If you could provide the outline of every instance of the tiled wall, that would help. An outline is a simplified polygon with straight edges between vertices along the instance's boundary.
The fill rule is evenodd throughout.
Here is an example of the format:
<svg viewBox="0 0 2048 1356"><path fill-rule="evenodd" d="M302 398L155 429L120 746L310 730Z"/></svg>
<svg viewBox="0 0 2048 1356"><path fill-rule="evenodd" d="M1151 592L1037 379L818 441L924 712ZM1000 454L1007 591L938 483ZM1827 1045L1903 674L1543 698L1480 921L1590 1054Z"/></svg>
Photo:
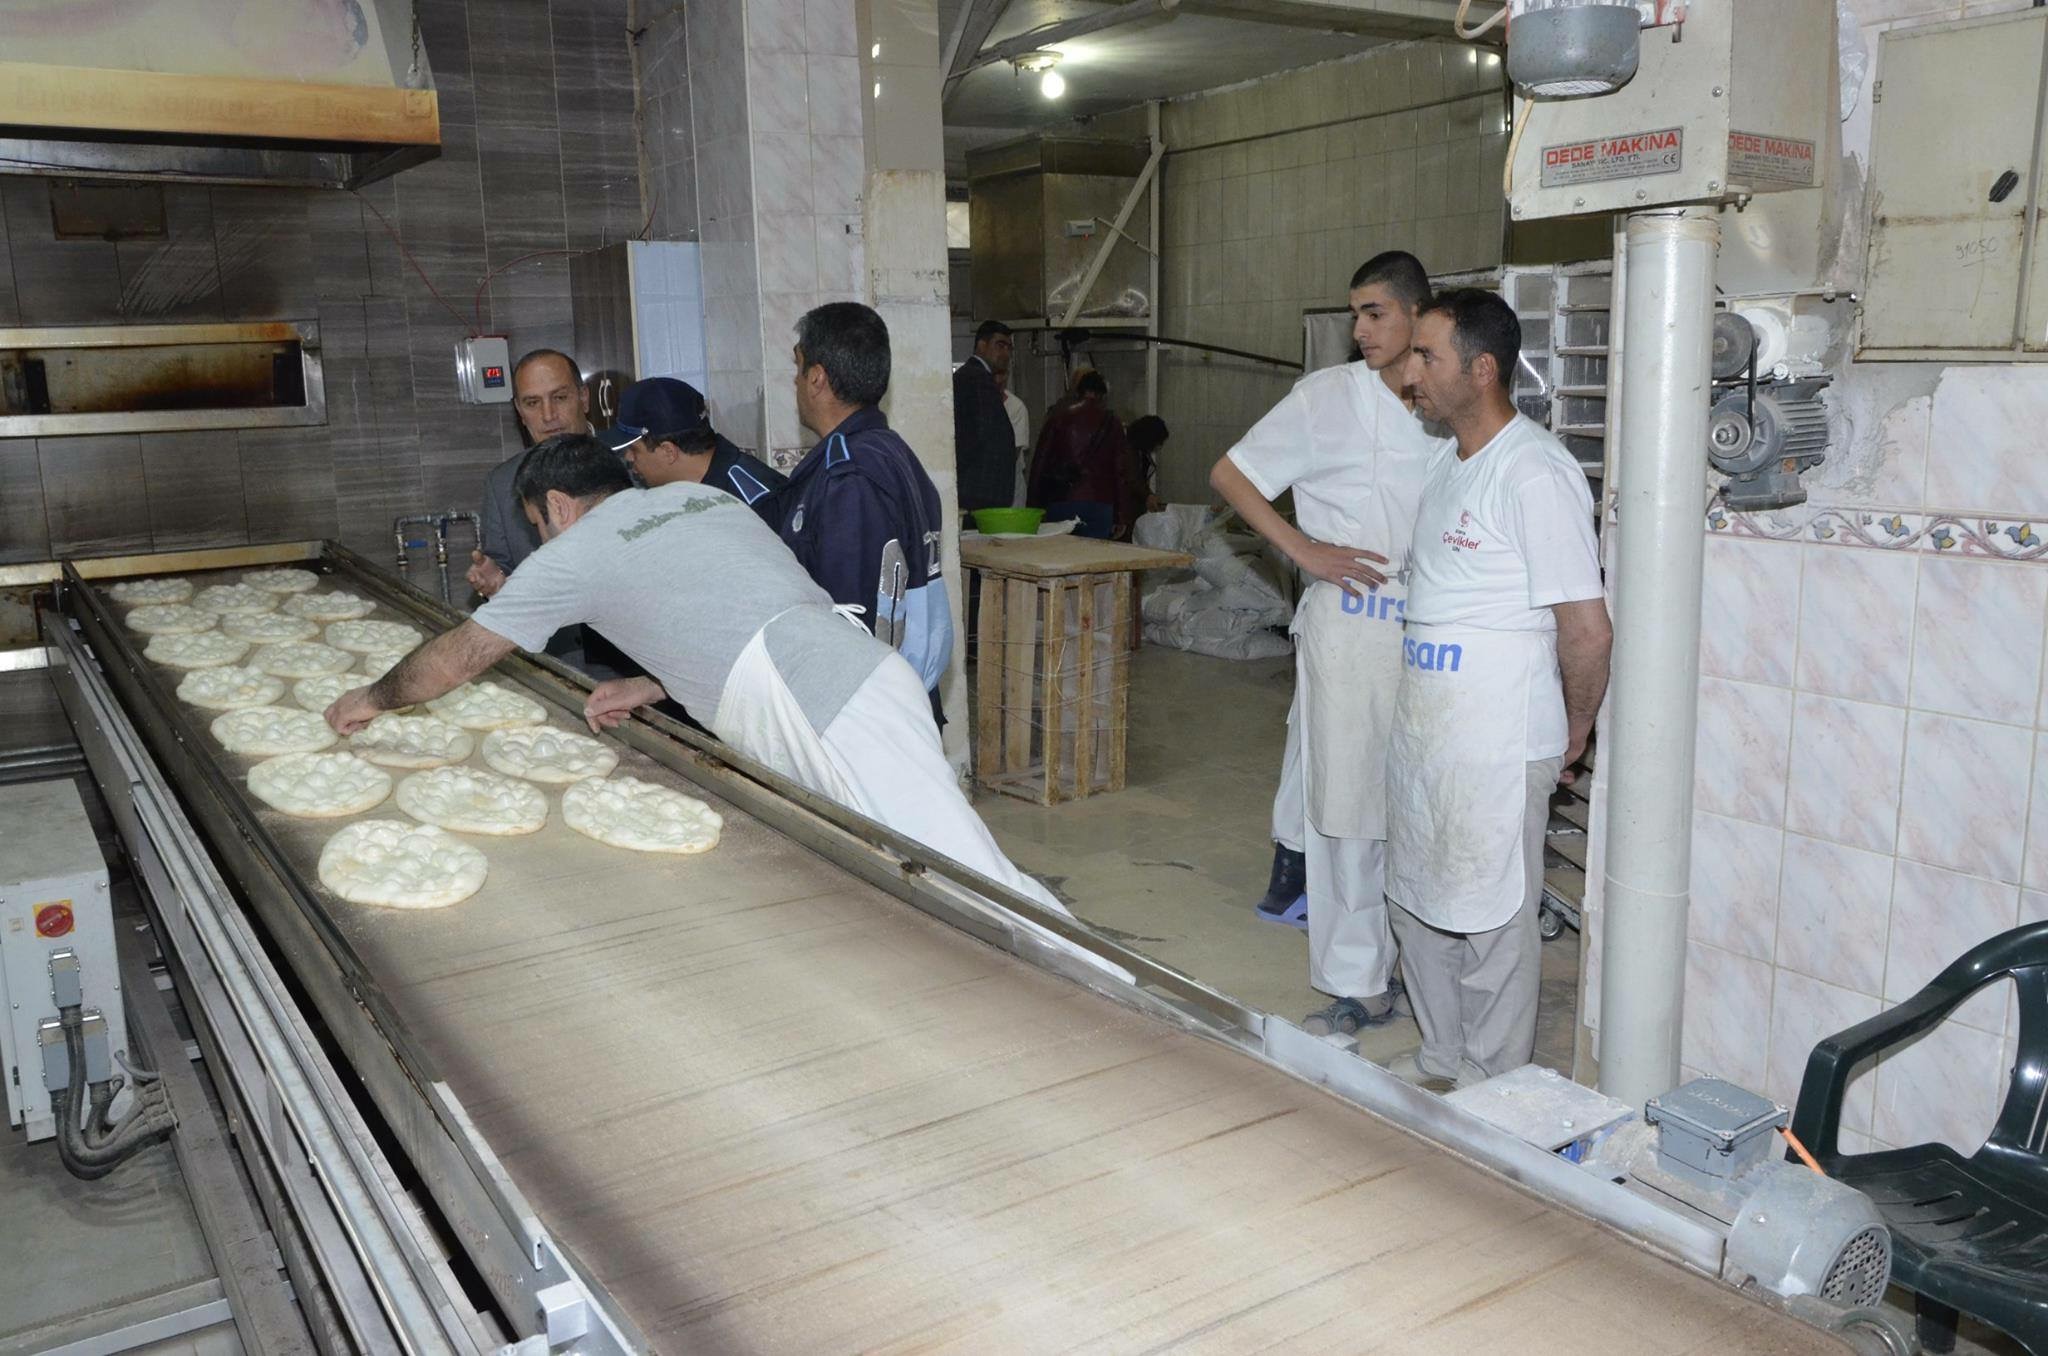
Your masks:
<svg viewBox="0 0 2048 1356"><path fill-rule="evenodd" d="M643 19L644 25L635 44L641 175L646 188L648 238L663 240L695 240L698 236L697 182L684 5L672 4ZM642 5L637 12L636 19L653 7Z"/></svg>
<svg viewBox="0 0 2048 1356"><path fill-rule="evenodd" d="M1975 942L2048 913L2048 667L2048 471L2038 449L2048 418L2048 372L2035 367L1836 364L1828 462L1806 477L1810 502L1791 511L1708 515L1690 929L1682 1057L1687 1072L1715 1072L1791 1103L1813 1043L1907 997ZM1990 1126L2012 1063L2017 1028L2007 992L1975 998L1934 1034L1865 1070L1850 1084L1843 1145L1851 1151L1940 1140L1973 1151ZM1873 68L1843 129L1844 154L1855 159L1832 229L1846 232L1834 283L1853 291L1863 257L1857 227ZM1849 0L1861 31L1848 36L1875 64L1883 26L1953 19L2022 5ZM1598 949L1589 950L1587 1015L1597 1021Z"/></svg>
<svg viewBox="0 0 2048 1356"><path fill-rule="evenodd" d="M1350 273L1375 252L1395 248L1413 250L1433 274L1499 264L1503 215L1499 184L1506 140L1503 84L1499 67L1474 50L1443 43L1395 45L1165 106L1163 333L1298 360L1303 309L1342 306ZM1161 490L1170 499L1207 501L1207 468L1286 391L1291 377L1278 369L1168 349L1162 364L1160 410L1174 431L1161 470Z"/></svg>
<svg viewBox="0 0 2048 1356"><path fill-rule="evenodd" d="M353 195L330 190L167 188L168 238L141 242L55 241L42 180L0 178L0 323L31 325L316 317L322 326L329 420L324 428L0 440L0 560L334 535L385 558L394 515L429 508L474 508L484 471L520 445L508 407L464 407L455 400L452 345L474 322L509 335L514 349L571 341L566 253L529 260L500 273L477 299L479 277L533 252L582 249L631 236L642 227L625 0L420 0L424 41L440 92L442 157ZM437 301L370 208L382 211L447 302Z"/></svg>

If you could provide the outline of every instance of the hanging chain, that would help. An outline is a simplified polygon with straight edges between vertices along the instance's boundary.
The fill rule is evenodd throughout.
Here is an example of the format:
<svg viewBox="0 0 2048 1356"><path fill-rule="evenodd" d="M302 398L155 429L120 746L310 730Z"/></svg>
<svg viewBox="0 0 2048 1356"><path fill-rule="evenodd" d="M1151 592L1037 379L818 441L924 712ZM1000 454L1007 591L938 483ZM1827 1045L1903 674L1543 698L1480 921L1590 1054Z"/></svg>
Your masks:
<svg viewBox="0 0 2048 1356"><path fill-rule="evenodd" d="M416 84L421 79L421 57L422 35L419 0L413 0L411 8L411 65L409 75L410 81Z"/></svg>

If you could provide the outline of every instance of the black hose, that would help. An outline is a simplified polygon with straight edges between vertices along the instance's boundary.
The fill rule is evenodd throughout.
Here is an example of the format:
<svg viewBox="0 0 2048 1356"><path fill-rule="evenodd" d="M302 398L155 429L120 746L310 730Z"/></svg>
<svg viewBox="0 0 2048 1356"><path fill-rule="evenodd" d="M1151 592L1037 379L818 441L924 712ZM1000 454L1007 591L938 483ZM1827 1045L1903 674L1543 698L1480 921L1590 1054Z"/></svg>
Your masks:
<svg viewBox="0 0 2048 1356"><path fill-rule="evenodd" d="M142 1148L171 1132L177 1123L163 1086L159 1081L136 1087L136 1104L119 1124L107 1118L120 1087L117 1079L87 1085L81 1008L72 1005L59 1011L66 1044L68 1075L66 1088L52 1091L60 1159L69 1173L85 1181L103 1177ZM82 1127L77 1112L79 1090L88 1089L89 1111Z"/></svg>

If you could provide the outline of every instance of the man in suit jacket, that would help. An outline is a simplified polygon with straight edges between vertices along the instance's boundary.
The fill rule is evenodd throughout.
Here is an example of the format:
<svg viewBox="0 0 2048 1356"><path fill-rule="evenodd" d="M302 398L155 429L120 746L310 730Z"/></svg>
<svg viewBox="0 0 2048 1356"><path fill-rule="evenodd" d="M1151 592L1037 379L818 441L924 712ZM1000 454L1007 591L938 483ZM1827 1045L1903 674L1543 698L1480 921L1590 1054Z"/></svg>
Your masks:
<svg viewBox="0 0 2048 1356"><path fill-rule="evenodd" d="M1013 430L994 374L1008 371L1013 343L1009 327L997 320L986 320L977 329L973 356L956 369L953 376L957 493L961 511L1007 506L1012 502L1016 459Z"/></svg>

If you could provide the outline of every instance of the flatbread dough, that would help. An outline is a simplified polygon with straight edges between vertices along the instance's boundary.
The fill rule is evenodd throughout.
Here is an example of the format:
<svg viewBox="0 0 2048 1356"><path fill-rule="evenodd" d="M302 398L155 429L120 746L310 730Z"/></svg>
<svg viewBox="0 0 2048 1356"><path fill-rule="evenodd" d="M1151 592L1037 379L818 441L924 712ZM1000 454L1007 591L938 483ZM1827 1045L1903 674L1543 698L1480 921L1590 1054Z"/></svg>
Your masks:
<svg viewBox="0 0 2048 1356"><path fill-rule="evenodd" d="M630 777L583 780L568 787L562 794L562 819L574 830L608 845L639 851L690 854L707 852L717 845L723 818L704 802L659 785Z"/></svg>
<svg viewBox="0 0 2048 1356"><path fill-rule="evenodd" d="M294 683L291 689L293 700L307 710L322 713L343 694L362 685L358 675L328 673L302 679Z"/></svg>
<svg viewBox="0 0 2048 1356"><path fill-rule="evenodd" d="M363 655L359 666L360 672L370 680L380 678L390 671L408 652L372 652Z"/></svg>
<svg viewBox="0 0 2048 1356"><path fill-rule="evenodd" d="M319 580L317 575L306 570L283 568L255 571L242 575L239 582L248 587L276 594L287 595L304 593L317 587Z"/></svg>
<svg viewBox="0 0 2048 1356"><path fill-rule="evenodd" d="M202 611L219 614L238 612L267 612L275 610L279 601L279 595L241 584L210 585L200 589L193 598L192 606Z"/></svg>
<svg viewBox="0 0 2048 1356"><path fill-rule="evenodd" d="M344 900L359 904L408 909L430 909L450 906L476 893L487 878L487 860L481 851L437 827L394 820L365 820L345 826L328 841L319 858L318 873L322 885Z"/></svg>
<svg viewBox="0 0 2048 1356"><path fill-rule="evenodd" d="M543 726L495 730L484 738L481 751L485 762L500 773L543 784L561 784L608 776L618 764L618 754L599 740L588 736Z"/></svg>
<svg viewBox="0 0 2048 1356"><path fill-rule="evenodd" d="M422 633L413 627L400 623L371 619L338 621L327 626L325 640L332 646L358 653L404 652L418 646L423 639Z"/></svg>
<svg viewBox="0 0 2048 1356"><path fill-rule="evenodd" d="M393 785L388 773L346 752L288 754L255 765L246 778L252 795L285 814L309 818L345 817L371 809L385 799Z"/></svg>
<svg viewBox="0 0 2048 1356"><path fill-rule="evenodd" d="M126 615L125 623L131 630L150 635L173 634L193 634L214 629L216 622L215 615L183 604L149 604L136 607Z"/></svg>
<svg viewBox="0 0 2048 1356"><path fill-rule="evenodd" d="M170 633L153 635L145 647L144 656L153 661L177 668L196 669L221 666L237 662L249 650L251 642L224 634L218 630L195 633Z"/></svg>
<svg viewBox="0 0 2048 1356"><path fill-rule="evenodd" d="M546 720L546 710L536 702L493 682L465 684L427 703L428 709L435 714L466 729L486 731L541 724Z"/></svg>
<svg viewBox="0 0 2048 1356"><path fill-rule="evenodd" d="M379 715L350 739L350 750L366 760L387 767L421 769L462 762L475 750L474 735L433 716L405 716L389 713Z"/></svg>
<svg viewBox="0 0 2048 1356"><path fill-rule="evenodd" d="M340 674L349 667L353 657L348 653L317 642L307 641L288 641L264 645L249 658L249 666L277 676L296 679L324 674Z"/></svg>
<svg viewBox="0 0 2048 1356"><path fill-rule="evenodd" d="M326 593L300 593L286 598L280 607L283 612L320 623L361 618L369 615L374 609L374 604L360 596L341 591Z"/></svg>
<svg viewBox="0 0 2048 1356"><path fill-rule="evenodd" d="M229 753L261 757L313 752L333 746L338 737L320 716L302 709L274 706L262 706L231 711L214 719L210 728L214 737Z"/></svg>
<svg viewBox="0 0 2048 1356"><path fill-rule="evenodd" d="M114 601L125 605L183 603L191 598L195 588L189 580L178 577L154 577L116 582L108 591Z"/></svg>
<svg viewBox="0 0 2048 1356"><path fill-rule="evenodd" d="M463 767L443 767L410 775L397 785L396 801L400 809L421 821L458 832L504 836L532 833L542 828L548 814L546 796L531 784Z"/></svg>
<svg viewBox="0 0 2048 1356"><path fill-rule="evenodd" d="M250 667L238 666L220 666L198 669L187 674L177 687L177 695L189 704L213 710L232 710L273 704L284 693L284 683L278 678Z"/></svg>
<svg viewBox="0 0 2048 1356"><path fill-rule="evenodd" d="M277 612L257 613L237 612L224 615L220 622L220 630L231 636L261 642L311 640L319 635L320 625L314 621Z"/></svg>

